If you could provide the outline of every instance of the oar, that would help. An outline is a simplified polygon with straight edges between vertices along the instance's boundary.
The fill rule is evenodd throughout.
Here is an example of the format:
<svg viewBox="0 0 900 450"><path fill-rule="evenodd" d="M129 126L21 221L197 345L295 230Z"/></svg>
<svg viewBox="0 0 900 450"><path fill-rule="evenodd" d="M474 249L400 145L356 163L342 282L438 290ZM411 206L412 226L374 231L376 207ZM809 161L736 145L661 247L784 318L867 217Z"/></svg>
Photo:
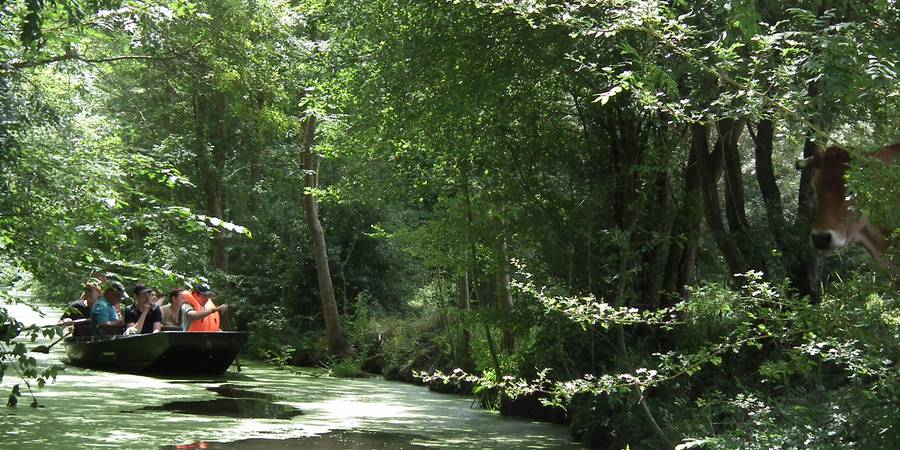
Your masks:
<svg viewBox="0 0 900 450"><path fill-rule="evenodd" d="M80 319L74 320L67 324L63 323L59 323L39 326L33 325L23 328L19 331L20 333L25 331L34 330L41 330L51 328L70 326L76 326L80 324L89 322L90 319L84 318L86 319Z"/></svg>
<svg viewBox="0 0 900 450"><path fill-rule="evenodd" d="M71 334L68 330L66 333L55 341L48 345L42 345L38 346L31 350L31 352L41 353L45 354L49 354L51 348L58 343Z"/></svg>

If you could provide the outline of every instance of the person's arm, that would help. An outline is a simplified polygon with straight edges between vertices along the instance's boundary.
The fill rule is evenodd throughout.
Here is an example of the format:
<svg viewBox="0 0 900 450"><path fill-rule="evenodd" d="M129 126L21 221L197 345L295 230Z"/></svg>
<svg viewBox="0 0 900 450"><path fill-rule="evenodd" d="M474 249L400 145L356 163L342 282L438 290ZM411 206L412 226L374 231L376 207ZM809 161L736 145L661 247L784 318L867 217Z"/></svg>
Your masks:
<svg viewBox="0 0 900 450"><path fill-rule="evenodd" d="M134 327L140 315L131 314L131 309L127 309L122 315L123 319L123 323L126 329Z"/></svg>
<svg viewBox="0 0 900 450"><path fill-rule="evenodd" d="M67 325L71 323L73 319L69 311L70 307L68 307L64 310L63 314L58 322L58 324L63 325Z"/></svg>
<svg viewBox="0 0 900 450"><path fill-rule="evenodd" d="M126 334L142 334L143 326L146 320L148 314L150 310L149 304L146 309L141 313L137 321L133 326L126 329Z"/></svg>
<svg viewBox="0 0 900 450"><path fill-rule="evenodd" d="M148 319L152 322L153 329L152 333L160 332L163 326L163 316L162 312L159 307L153 308L151 304L151 311Z"/></svg>
<svg viewBox="0 0 900 450"><path fill-rule="evenodd" d="M117 320L112 320L100 323L100 327L109 331L117 333L121 333L122 329L124 325L124 319L115 319Z"/></svg>
<svg viewBox="0 0 900 450"><path fill-rule="evenodd" d="M216 312L222 311L226 311L228 309L228 305L224 304L222 305L215 306L212 308L204 308L200 311L192 310L187 313L188 317L192 320L200 320Z"/></svg>
<svg viewBox="0 0 900 450"><path fill-rule="evenodd" d="M57 325L62 325L66 326L71 325L76 319L80 319L85 318L85 315L79 310L75 308L74 303L67 306L62 315ZM90 310L88 310L87 315L89 318L90 314Z"/></svg>
<svg viewBox="0 0 900 450"><path fill-rule="evenodd" d="M109 306L106 312L107 316L103 318L108 319L111 317L115 317L115 319L109 320L100 320L98 325L102 328L109 329L113 329L117 331L124 325L124 318L120 319L118 313L117 315L113 306Z"/></svg>

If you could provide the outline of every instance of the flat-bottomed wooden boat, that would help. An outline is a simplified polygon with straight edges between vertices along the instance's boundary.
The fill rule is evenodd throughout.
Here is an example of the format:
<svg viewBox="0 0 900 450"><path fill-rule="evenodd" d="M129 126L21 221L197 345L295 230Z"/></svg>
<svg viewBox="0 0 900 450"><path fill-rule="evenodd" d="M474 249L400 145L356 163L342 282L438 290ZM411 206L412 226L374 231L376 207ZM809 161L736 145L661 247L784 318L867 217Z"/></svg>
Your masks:
<svg viewBox="0 0 900 450"><path fill-rule="evenodd" d="M250 333L233 331L205 332L164 331L159 333L124 336L119 335L70 337L63 341L70 364L80 366L121 372L167 374L195 374L212 375L224 373L247 343Z"/></svg>

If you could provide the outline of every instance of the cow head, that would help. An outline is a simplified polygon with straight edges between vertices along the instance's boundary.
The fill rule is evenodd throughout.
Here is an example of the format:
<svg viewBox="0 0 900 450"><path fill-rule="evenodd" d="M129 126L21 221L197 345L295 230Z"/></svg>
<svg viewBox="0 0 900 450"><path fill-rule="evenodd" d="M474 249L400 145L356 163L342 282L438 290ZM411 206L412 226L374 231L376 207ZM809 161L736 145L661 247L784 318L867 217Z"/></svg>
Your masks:
<svg viewBox="0 0 900 450"><path fill-rule="evenodd" d="M860 241L863 229L867 226L868 220L865 215L852 210L844 177L851 160L849 153L840 147L832 146L796 163L798 169L809 168L813 170L812 184L815 195L815 219L810 236L812 243L816 248L824 250L839 248L851 243Z"/></svg>

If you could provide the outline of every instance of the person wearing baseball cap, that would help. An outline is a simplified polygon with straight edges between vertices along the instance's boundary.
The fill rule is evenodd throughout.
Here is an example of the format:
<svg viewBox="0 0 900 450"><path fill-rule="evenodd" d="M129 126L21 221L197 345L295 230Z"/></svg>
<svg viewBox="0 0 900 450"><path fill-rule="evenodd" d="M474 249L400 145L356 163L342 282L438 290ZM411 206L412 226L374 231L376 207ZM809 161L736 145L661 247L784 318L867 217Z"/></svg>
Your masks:
<svg viewBox="0 0 900 450"><path fill-rule="evenodd" d="M119 334L124 322L118 313L118 307L122 300L129 297L127 292L122 284L117 281L111 281L104 284L103 295L92 306L90 314L92 333L96 335L109 334Z"/></svg>
<svg viewBox="0 0 900 450"><path fill-rule="evenodd" d="M221 331L220 324L219 312L223 313L228 310L228 305L222 304L217 306L209 298L215 296L211 288L205 284L199 284L194 286L193 290L189 293L185 292L183 297L185 301L186 310L183 328L187 331Z"/></svg>
<svg viewBox="0 0 900 450"><path fill-rule="evenodd" d="M131 307L124 311L124 321L126 324L126 334L140 334L155 333L161 330L163 323L163 317L156 302L151 302L151 295L154 291L150 288L142 284L137 284L133 290L135 297L135 302Z"/></svg>

